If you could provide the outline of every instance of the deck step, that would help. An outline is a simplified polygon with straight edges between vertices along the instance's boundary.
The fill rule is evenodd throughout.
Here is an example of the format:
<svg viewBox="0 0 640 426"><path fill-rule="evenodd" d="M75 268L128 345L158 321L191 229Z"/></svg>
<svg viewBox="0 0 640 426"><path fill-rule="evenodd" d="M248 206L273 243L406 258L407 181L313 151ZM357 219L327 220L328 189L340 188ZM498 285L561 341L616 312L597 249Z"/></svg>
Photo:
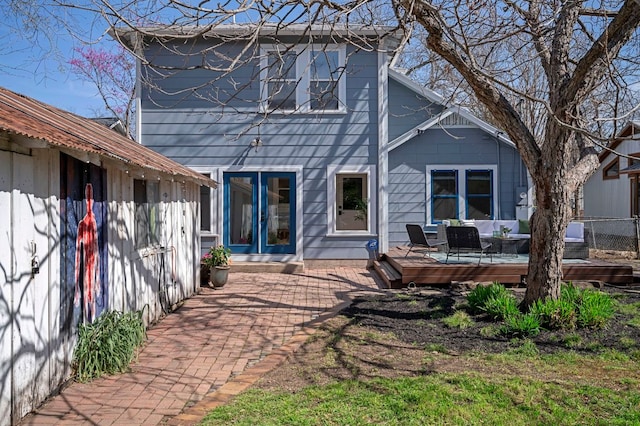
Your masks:
<svg viewBox="0 0 640 426"><path fill-rule="evenodd" d="M400 273L387 262L383 260L378 261L374 261L374 269L386 284L387 284L388 288L400 288L402 285L402 277Z"/></svg>

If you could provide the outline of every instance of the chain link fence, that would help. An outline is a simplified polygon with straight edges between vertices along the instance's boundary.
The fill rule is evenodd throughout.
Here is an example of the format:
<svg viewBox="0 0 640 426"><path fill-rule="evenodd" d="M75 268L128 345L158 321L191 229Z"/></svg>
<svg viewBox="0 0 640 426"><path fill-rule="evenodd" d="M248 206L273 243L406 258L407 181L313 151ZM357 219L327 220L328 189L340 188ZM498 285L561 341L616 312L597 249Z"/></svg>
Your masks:
<svg viewBox="0 0 640 426"><path fill-rule="evenodd" d="M584 223L584 237L590 249L601 251L611 251L630 252L635 253L636 257L640 259L640 222L637 216L632 218L585 218L575 219Z"/></svg>

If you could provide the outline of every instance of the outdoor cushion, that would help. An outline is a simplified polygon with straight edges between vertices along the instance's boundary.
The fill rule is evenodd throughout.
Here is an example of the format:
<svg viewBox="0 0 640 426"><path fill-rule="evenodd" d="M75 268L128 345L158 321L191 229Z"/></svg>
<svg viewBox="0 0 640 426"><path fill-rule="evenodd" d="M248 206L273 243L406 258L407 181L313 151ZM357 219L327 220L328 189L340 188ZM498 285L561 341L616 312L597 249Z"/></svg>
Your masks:
<svg viewBox="0 0 640 426"><path fill-rule="evenodd" d="M520 219L518 221L518 233L521 234L530 234L530 225L528 220L524 220Z"/></svg>

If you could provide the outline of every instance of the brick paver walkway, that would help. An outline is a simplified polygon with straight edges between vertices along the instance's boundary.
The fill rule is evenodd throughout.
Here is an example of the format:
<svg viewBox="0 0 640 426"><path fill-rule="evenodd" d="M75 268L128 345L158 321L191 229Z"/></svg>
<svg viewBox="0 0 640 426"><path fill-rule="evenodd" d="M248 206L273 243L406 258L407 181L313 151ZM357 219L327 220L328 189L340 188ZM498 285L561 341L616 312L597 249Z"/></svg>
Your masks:
<svg viewBox="0 0 640 426"><path fill-rule="evenodd" d="M74 383L22 421L21 425L144 425L196 423L206 411L241 391L284 358L283 351L292 350L303 342L313 323L335 312L355 295L379 290L381 286L366 269L351 268L317 269L299 274L231 273L227 285L219 290L205 289L198 295L186 301L182 307L148 331L148 341L130 373L99 379L87 384Z"/></svg>

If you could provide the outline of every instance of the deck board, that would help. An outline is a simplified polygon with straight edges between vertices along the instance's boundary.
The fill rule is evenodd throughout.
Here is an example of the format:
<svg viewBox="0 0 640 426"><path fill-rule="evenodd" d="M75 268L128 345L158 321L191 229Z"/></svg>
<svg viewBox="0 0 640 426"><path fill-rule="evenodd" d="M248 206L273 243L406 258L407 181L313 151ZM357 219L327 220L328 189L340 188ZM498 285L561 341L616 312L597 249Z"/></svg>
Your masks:
<svg viewBox="0 0 640 426"><path fill-rule="evenodd" d="M477 258L470 258L468 263L442 263L430 257L424 257L420 254L405 256L408 248L404 247L393 247L383 257L386 262L398 271L402 278L394 283L394 288L405 287L412 282L418 285L436 285L449 284L456 281L474 281L481 282L496 281L506 284L520 284L527 275L528 263L501 263L499 259L495 259L493 263L485 263L477 264ZM596 259L586 259L586 262L576 263L566 262L563 266L563 279L567 281L601 281L613 284L627 285L633 283L633 270L631 266L608 262Z"/></svg>

